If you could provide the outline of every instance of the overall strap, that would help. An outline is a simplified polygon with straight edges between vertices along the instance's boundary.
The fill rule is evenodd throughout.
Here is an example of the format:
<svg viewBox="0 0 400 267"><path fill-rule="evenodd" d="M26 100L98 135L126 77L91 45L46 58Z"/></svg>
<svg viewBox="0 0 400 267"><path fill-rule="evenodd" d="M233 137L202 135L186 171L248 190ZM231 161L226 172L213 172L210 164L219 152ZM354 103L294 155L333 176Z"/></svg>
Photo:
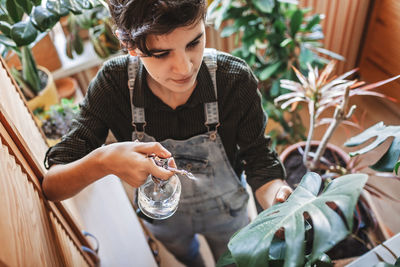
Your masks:
<svg viewBox="0 0 400 267"><path fill-rule="evenodd" d="M133 101L133 93L135 81L139 65L138 58L133 56L129 56L128 75L128 84L130 96L131 109L132 115L132 125L134 128L134 130L140 140L144 135L144 128L146 124L145 117L144 108L134 106Z"/></svg>
<svg viewBox="0 0 400 267"><path fill-rule="evenodd" d="M216 83L217 60L217 53L215 49L210 48L206 48L204 52L204 61L209 71L213 84L215 96L216 101L207 103L204 104L204 107L206 119L205 125L210 133L210 138L215 141L217 129L220 124L219 119L218 106L217 81Z"/></svg>

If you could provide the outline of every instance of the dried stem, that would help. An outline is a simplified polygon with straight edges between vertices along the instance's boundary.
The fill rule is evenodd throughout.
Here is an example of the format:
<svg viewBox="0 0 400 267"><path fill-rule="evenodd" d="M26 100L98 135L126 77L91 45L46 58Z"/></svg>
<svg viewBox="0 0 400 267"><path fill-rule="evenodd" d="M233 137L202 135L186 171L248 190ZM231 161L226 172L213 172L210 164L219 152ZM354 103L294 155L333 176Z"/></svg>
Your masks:
<svg viewBox="0 0 400 267"><path fill-rule="evenodd" d="M309 106L310 121L309 124L309 130L306 143L305 150L303 156L303 163L305 167L306 165L307 171L309 171L309 167L308 156L310 149L311 143L311 139L312 141L315 125L315 104L312 100Z"/></svg>
<svg viewBox="0 0 400 267"><path fill-rule="evenodd" d="M327 145L334 132L341 122L350 118L354 112L356 107L355 105L352 106L347 114L345 114L349 101L349 93L350 89L349 85L346 89L344 96L343 101L341 105L336 107L333 119L334 119L325 133L320 143L313 159L311 163L311 169L316 168L318 165L321 157L325 151Z"/></svg>

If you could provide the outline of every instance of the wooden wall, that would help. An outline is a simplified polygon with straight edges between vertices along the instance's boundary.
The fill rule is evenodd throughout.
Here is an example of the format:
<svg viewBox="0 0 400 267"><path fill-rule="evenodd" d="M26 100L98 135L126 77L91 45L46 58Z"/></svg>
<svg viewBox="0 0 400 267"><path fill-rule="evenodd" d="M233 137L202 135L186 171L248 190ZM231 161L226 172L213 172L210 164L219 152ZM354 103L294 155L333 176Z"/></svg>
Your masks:
<svg viewBox="0 0 400 267"><path fill-rule="evenodd" d="M15 81L11 78L3 60L1 58L0 71L0 129L0 254L0 264L7 266L94 266L97 258L90 256L82 250L82 246L91 247L61 204L47 201L43 194L40 183L44 173L43 159L47 146L40 131L36 126L32 116L28 110L19 90L15 85Z"/></svg>
<svg viewBox="0 0 400 267"><path fill-rule="evenodd" d="M400 74L400 1L396 0L380 0L375 2L365 41L365 45L360 58L360 72L364 80L370 82L374 82L392 77ZM380 91L400 101L400 80L399 79L382 87ZM396 106L390 104L394 112L400 117L400 103Z"/></svg>

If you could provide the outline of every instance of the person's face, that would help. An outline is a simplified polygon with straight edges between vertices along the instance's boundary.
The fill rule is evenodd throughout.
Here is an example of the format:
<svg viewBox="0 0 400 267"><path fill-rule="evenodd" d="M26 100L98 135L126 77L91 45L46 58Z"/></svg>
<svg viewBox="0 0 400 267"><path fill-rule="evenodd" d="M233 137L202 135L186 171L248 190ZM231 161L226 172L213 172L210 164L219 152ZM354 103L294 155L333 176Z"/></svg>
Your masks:
<svg viewBox="0 0 400 267"><path fill-rule="evenodd" d="M157 90L163 94L168 93L180 93L191 92L196 84L196 79L202 60L205 43L205 27L202 19L194 24L184 27L177 28L170 33L163 35L149 35L147 38L147 47L154 56L148 57L141 57L141 50L135 49L132 54L139 56L148 73L147 82L152 90Z"/></svg>

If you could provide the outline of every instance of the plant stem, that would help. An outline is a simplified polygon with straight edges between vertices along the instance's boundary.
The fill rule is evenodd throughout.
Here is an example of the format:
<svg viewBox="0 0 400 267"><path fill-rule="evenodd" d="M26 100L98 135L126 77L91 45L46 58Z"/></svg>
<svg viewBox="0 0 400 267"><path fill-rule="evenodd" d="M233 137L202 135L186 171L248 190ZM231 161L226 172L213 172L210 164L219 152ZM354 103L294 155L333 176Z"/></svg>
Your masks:
<svg viewBox="0 0 400 267"><path fill-rule="evenodd" d="M346 87L345 92L343 97L343 101L341 105L336 107L334 114L333 121L329 126L328 130L325 133L318 147L311 164L311 168L315 168L319 163L321 157L325 151L327 145L334 132L341 122L350 118L355 110L356 106L353 105L350 109L348 113L348 114L345 115L349 101L349 96L350 86Z"/></svg>
<svg viewBox="0 0 400 267"><path fill-rule="evenodd" d="M309 166L310 164L308 162L308 154L310 150L311 142L313 136L315 125L315 102L312 100L311 99L309 106L310 121L309 122L309 130L306 143L305 150L303 156L303 163L305 167L306 165L307 171L309 171Z"/></svg>
<svg viewBox="0 0 400 267"><path fill-rule="evenodd" d="M337 106L335 110L334 119L334 121L330 124L328 129L325 133L321 141L318 146L317 150L312 161L311 165L312 169L317 167L319 163L321 157L325 151L328 142L332 136L337 127L343 120L341 117L342 112L341 107Z"/></svg>

